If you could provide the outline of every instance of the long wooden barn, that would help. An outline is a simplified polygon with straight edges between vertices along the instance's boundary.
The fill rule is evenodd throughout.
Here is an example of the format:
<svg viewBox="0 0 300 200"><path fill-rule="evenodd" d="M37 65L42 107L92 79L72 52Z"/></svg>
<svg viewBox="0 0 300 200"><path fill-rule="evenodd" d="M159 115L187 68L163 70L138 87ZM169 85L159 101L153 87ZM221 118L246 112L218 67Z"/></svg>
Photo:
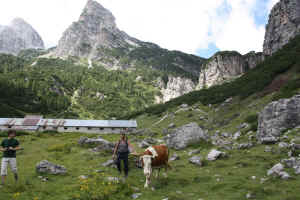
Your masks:
<svg viewBox="0 0 300 200"><path fill-rule="evenodd" d="M31 132L43 132L47 131L68 132L93 133L105 134L112 133L119 133L127 129L131 131L137 129L137 122L134 120L86 120L64 119L43 119L42 116L27 116L24 118L0 118L0 131L6 131L11 129L15 130L19 130Z"/></svg>

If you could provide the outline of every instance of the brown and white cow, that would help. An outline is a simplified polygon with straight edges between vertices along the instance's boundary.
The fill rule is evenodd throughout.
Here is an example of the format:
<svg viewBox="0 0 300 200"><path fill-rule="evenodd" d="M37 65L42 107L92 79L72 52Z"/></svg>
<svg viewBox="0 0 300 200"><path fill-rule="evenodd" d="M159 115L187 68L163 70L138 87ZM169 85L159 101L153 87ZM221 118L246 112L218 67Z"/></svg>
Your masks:
<svg viewBox="0 0 300 200"><path fill-rule="evenodd" d="M171 167L168 163L169 153L168 147L165 145L154 145L156 146L151 146L146 149L143 153L139 155L140 157L140 161L141 161L144 172L144 174L146 177L146 182L144 186L146 188L148 187L150 183L150 179L152 174L153 169L158 169L157 176L157 178L160 170L160 168L164 167L167 172L168 167L172 168Z"/></svg>

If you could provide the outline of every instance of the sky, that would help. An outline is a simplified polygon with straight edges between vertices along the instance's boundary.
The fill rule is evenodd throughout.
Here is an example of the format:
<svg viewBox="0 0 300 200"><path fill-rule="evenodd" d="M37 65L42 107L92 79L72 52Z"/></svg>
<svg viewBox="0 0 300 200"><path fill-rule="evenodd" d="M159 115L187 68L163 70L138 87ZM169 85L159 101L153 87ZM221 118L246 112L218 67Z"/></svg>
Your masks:
<svg viewBox="0 0 300 200"><path fill-rule="evenodd" d="M171 50L177 50L207 58L211 56L217 51L234 50L244 54L250 51L262 51L266 23L271 9L279 0L150 0L95 0L97 1L112 12L116 19L117 26L131 36L143 41L152 42L157 44L163 48ZM0 25L8 25L12 19L18 17L22 18L34 27L43 39L47 48L56 46L64 31L75 21L77 21L87 1L88 0L26 0L22 1L18 0L3 0L0 4Z"/></svg>

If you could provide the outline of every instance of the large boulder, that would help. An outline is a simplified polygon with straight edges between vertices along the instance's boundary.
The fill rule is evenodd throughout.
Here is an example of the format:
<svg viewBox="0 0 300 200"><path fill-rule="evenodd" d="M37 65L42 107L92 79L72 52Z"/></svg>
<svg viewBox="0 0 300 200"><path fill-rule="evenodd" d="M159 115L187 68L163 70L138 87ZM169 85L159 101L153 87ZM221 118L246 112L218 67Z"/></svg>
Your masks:
<svg viewBox="0 0 300 200"><path fill-rule="evenodd" d="M198 125L198 124L193 122L193 123L188 124L178 128L174 130L164 138L168 147L173 148L177 150L180 150L185 148L189 145L197 143L201 141L202 140L206 141L208 140L208 136L206 131L202 130Z"/></svg>
<svg viewBox="0 0 300 200"><path fill-rule="evenodd" d="M63 166L61 166L56 164L50 163L50 162L46 160L43 160L37 164L36 167L36 171L40 173L55 174L53 175L60 174L65 174L67 173L67 169Z"/></svg>
<svg viewBox="0 0 300 200"><path fill-rule="evenodd" d="M96 147L92 150L97 151L103 151L101 150L112 151L114 148L115 144L110 142L106 140L101 138L101 137L96 138L80 137L78 144L82 146L85 145L96 145Z"/></svg>
<svg viewBox="0 0 300 200"><path fill-rule="evenodd" d="M257 137L260 142L264 143L264 141L270 141L269 138L272 138L272 142L276 142L281 135L284 130L294 128L300 125L300 95L297 95L289 99L282 99L278 101L272 102L266 106L263 110L259 115Z"/></svg>

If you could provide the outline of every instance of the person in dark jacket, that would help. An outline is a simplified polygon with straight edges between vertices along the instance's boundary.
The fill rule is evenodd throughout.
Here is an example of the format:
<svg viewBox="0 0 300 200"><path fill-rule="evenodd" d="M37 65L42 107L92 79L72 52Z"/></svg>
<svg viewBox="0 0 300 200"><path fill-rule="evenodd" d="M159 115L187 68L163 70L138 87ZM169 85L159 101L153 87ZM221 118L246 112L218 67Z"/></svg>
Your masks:
<svg viewBox="0 0 300 200"><path fill-rule="evenodd" d="M11 170L14 174L14 177L16 181L18 180L17 167L16 155L16 151L22 149L19 147L19 143L18 140L15 139L16 135L16 131L14 130L9 130L8 134L8 138L3 140L0 147L0 151L4 152L3 153L3 155L1 163L1 185L4 185L5 179L7 175L7 171L8 165L10 166Z"/></svg>
<svg viewBox="0 0 300 200"><path fill-rule="evenodd" d="M130 152L130 150L133 151L133 147L126 136L125 132L121 132L121 137L117 144L115 146L113 154L113 161L114 159L120 174L122 173L121 166L121 162L123 159L125 177L129 176L128 175L129 168L128 165L128 156Z"/></svg>

